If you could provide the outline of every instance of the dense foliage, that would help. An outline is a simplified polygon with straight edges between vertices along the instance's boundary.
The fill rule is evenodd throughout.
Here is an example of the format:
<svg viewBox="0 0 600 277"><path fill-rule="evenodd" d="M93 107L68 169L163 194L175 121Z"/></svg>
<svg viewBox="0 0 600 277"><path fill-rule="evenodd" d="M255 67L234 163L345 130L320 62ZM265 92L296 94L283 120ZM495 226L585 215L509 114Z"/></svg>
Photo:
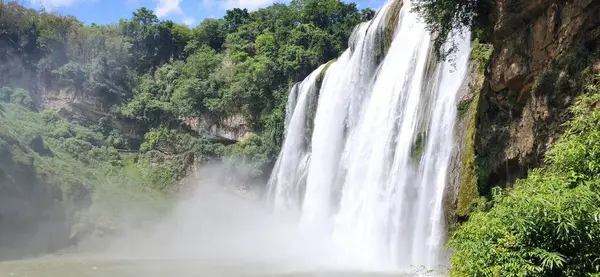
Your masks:
<svg viewBox="0 0 600 277"><path fill-rule="evenodd" d="M355 25L374 16L374 11L370 9L359 11L354 3L347 3L337 0L294 0L289 5L278 4L253 12L243 9L231 9L220 19L206 19L194 28L159 19L150 9L142 8L133 13L132 17L113 25L95 25L85 26L75 18L26 8L15 2L0 3L0 86L15 88L9 92L0 90L0 99L35 109L45 97L60 95L95 105L105 115L101 123L112 132L111 140L124 133L115 147L143 151L171 151L170 155L182 155L199 148L190 140L199 136L182 123L182 119L209 116L216 118L231 116L244 117L247 128L255 134L250 141L225 147L210 146L205 152L217 156L230 156L253 162L254 174L263 174L275 157L281 143L286 95L292 83L302 79L318 66L335 58L347 47L348 38ZM97 119L83 118L70 118L74 122L87 126L98 125ZM206 145L215 144L203 138L198 138ZM170 140L159 139L168 136Z"/></svg>
<svg viewBox="0 0 600 277"><path fill-rule="evenodd" d="M178 167L182 164L167 158L159 153L120 153L109 140L118 141L114 134L106 136L97 131L97 126L86 128L75 124L69 123L54 111L35 112L23 106L4 103L4 116L0 116L0 175L9 178L0 178L4 191L26 191L35 186L32 180L44 180L59 188L57 199L70 199L73 189L84 188L92 194L94 204L89 212L88 222L79 222L83 224L93 224L98 231L118 228L117 224L123 215L135 208L146 210L162 211L170 205L165 195L171 191L166 185L172 183L177 177ZM18 183L25 180L30 180L24 184ZM70 205L63 202L64 207ZM10 180L17 183L13 185Z"/></svg>
<svg viewBox="0 0 600 277"><path fill-rule="evenodd" d="M453 266L450 276L600 276L600 248L597 244L600 240L600 108L600 84L596 83L587 88L588 93L581 96L571 110L574 116L567 124L568 129L547 156L547 166L532 171L526 179L518 181L512 190L495 190L491 203L481 204L466 223L453 236L448 244L456 250L451 260Z"/></svg>

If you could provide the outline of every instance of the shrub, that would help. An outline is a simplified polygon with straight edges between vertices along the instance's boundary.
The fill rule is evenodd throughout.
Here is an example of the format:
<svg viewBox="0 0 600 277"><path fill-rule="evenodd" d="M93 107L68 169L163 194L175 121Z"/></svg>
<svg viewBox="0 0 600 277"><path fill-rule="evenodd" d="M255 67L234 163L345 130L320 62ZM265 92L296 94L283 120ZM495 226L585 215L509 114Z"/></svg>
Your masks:
<svg viewBox="0 0 600 277"><path fill-rule="evenodd" d="M600 112L597 105L600 100L597 87L590 87L590 94L579 97L575 105L570 109L575 117L567 123L568 129L548 155L546 160L548 165L544 168L533 170L526 179L517 181L512 190L494 190L490 208L472 214L469 220L455 232L448 245L456 250L451 259L453 267L449 275L457 276L596 276L600 269L600 247L596 246L600 238Z"/></svg>
<svg viewBox="0 0 600 277"><path fill-rule="evenodd" d="M41 112L42 120L43 118L44 123L49 124L53 124L58 123L64 120L58 113L57 111L53 110L45 110Z"/></svg>
<svg viewBox="0 0 600 277"><path fill-rule="evenodd" d="M147 152L153 150L159 151L166 154L181 154L192 150L195 140L193 136L183 131L170 129L165 126L152 129L144 135L144 141L140 148L140 152Z"/></svg>
<svg viewBox="0 0 600 277"><path fill-rule="evenodd" d="M75 133L73 129L70 125L66 124L58 124L51 133L50 136L57 139L63 138L64 139L74 137Z"/></svg>
<svg viewBox="0 0 600 277"><path fill-rule="evenodd" d="M25 89L19 88L14 89L9 87L2 87L0 90L0 100L7 102L10 102L15 104L20 105L29 109L34 109L34 104L29 92Z"/></svg>
<svg viewBox="0 0 600 277"><path fill-rule="evenodd" d="M236 169L237 172L241 172L252 177L257 177L262 176L265 172L265 166L267 166L270 160L269 155L269 149L263 141L263 138L257 135L252 135L244 140L228 147L224 151L226 164Z"/></svg>

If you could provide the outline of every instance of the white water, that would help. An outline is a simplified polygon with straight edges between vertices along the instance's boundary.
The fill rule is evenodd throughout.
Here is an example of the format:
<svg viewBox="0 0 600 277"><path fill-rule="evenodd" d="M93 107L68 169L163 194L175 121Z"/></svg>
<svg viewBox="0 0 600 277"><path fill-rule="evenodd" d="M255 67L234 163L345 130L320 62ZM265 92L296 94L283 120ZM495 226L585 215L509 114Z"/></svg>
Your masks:
<svg viewBox="0 0 600 277"><path fill-rule="evenodd" d="M319 91L317 90L316 77L324 67L318 69L291 91L286 114L286 139L269 183L270 195L276 209L296 210L301 226L328 232L339 249L341 259L363 267L381 269L385 268L406 269L413 267L435 268L445 263L444 252L445 230L443 214L443 198L453 144L453 136L456 114L457 97L467 71L470 48L468 33L453 38L458 42L458 51L453 65L448 62L438 62L432 51L431 36L411 10L411 1L405 0L391 47L384 59L380 61L383 32L392 2L388 2L372 21L358 26L350 39L351 48L329 67ZM310 106L311 95L319 95L313 129L309 127L313 116Z"/></svg>

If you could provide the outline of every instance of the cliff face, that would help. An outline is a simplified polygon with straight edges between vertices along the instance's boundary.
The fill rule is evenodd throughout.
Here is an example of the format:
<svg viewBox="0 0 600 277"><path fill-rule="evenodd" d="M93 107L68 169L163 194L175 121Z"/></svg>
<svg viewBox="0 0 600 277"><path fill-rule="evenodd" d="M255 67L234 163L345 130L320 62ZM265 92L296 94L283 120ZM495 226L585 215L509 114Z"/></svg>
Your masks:
<svg viewBox="0 0 600 277"><path fill-rule="evenodd" d="M226 144L234 143L243 140L252 134L252 132L245 119L241 114L220 117L207 114L196 117L187 117L182 120L193 130L202 135L214 138Z"/></svg>
<svg viewBox="0 0 600 277"><path fill-rule="evenodd" d="M494 52L486 72L486 83L481 93L482 101L478 114L477 142L476 151L480 173L479 183L483 193L487 193L486 189L494 185L503 185L525 175L528 169L543 162L543 155L551 146L563 129L562 125L569 116L567 109L576 95L580 94L582 83L594 73L599 71L592 66L597 62L600 38L600 0L497 0L493 12L495 23L493 34Z"/></svg>
<svg viewBox="0 0 600 277"><path fill-rule="evenodd" d="M458 146L455 151L446 199L446 217L451 230L457 218L467 216L481 194L489 196L492 186L510 186L516 179L525 177L529 169L542 165L544 156L564 130L563 124L571 117L567 109L583 90L582 85L590 81L594 74L600 74L600 0L496 0L492 15L494 24L491 45L494 49L487 64L480 63L489 57L483 54L487 46L474 44L471 74L459 105L459 117L456 128L455 140Z"/></svg>
<svg viewBox="0 0 600 277"><path fill-rule="evenodd" d="M79 121L96 122L102 118L108 116L111 105L99 96L79 91L74 86L61 86L63 87L47 88L42 88L36 96L36 105L42 109L52 109L57 111L64 117L72 121Z"/></svg>

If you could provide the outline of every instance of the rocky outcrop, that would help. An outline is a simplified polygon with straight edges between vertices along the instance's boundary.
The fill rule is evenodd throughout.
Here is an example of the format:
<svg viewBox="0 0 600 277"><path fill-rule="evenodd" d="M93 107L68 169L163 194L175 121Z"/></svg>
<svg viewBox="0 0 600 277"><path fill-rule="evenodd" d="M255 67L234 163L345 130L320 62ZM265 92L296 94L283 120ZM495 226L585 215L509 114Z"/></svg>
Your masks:
<svg viewBox="0 0 600 277"><path fill-rule="evenodd" d="M246 120L243 115L239 114L227 116L215 116L206 114L200 116L183 118L183 122L189 126L193 130L202 135L210 137L227 144L235 143L244 139L251 135L252 132Z"/></svg>
<svg viewBox="0 0 600 277"><path fill-rule="evenodd" d="M460 91L459 97L458 112L454 135L454 143L456 146L453 152L449 168L450 172L448 183L448 187L445 192L444 200L446 224L451 232L457 225L458 219L465 216L469 211L471 207L478 199L477 168L475 152L475 144L477 120L480 101L480 95L484 82L484 78L481 66L477 60L470 60L469 74Z"/></svg>
<svg viewBox="0 0 600 277"><path fill-rule="evenodd" d="M528 169L543 162L543 156L556 139L563 129L562 125L569 117L567 108L581 91L581 85L594 72L593 65L597 60L600 40L600 1L591 0L497 0L493 13L495 24L493 32L493 41L494 51L488 70L480 107L476 155L481 177L479 181L483 186L483 194L489 193L485 190L492 186L512 183L516 178L525 177Z"/></svg>
<svg viewBox="0 0 600 277"><path fill-rule="evenodd" d="M51 89L47 88L43 88L40 93L35 95L35 101L38 107L42 109L52 109L58 111L61 115L71 122L82 123L98 122L100 119L108 116L110 105L105 104L105 100L95 96L79 93L72 85L63 87Z"/></svg>

